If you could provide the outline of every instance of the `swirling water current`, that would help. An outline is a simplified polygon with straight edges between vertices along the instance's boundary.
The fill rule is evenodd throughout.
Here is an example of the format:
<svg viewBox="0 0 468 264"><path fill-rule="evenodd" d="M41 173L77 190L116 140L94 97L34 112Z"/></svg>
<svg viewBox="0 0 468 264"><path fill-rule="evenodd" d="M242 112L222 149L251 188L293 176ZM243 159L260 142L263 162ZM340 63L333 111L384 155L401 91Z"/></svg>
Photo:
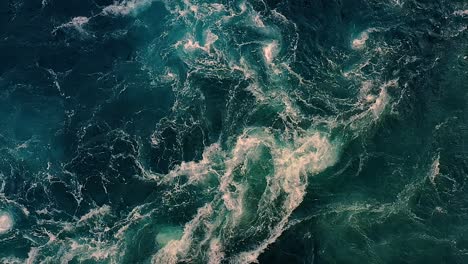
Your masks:
<svg viewBox="0 0 468 264"><path fill-rule="evenodd" d="M468 6L468 2L459 0L70 0L4 0L0 2L0 263L174 263L468 263Z"/></svg>

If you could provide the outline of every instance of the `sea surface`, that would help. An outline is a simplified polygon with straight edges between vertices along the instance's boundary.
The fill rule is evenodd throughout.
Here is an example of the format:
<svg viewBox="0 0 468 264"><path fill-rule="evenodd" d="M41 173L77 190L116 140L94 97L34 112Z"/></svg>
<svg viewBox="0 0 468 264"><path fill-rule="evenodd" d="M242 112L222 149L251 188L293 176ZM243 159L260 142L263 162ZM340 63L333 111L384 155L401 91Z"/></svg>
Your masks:
<svg viewBox="0 0 468 264"><path fill-rule="evenodd" d="M468 264L468 1L460 0L0 0L0 263L92 264L97 263L134 264L210 264L381 263Z"/></svg>

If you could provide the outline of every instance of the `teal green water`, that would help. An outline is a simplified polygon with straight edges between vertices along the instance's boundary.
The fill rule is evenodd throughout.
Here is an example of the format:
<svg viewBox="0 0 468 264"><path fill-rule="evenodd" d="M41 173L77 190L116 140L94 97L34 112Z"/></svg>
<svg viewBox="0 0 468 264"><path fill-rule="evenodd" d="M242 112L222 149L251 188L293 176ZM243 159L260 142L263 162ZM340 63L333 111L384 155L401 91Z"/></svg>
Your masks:
<svg viewBox="0 0 468 264"><path fill-rule="evenodd" d="M376 263L468 263L468 2L460 0L328 0L264 0L205 1L201 0L55 0L33 1L13 0L0 2L0 263Z"/></svg>

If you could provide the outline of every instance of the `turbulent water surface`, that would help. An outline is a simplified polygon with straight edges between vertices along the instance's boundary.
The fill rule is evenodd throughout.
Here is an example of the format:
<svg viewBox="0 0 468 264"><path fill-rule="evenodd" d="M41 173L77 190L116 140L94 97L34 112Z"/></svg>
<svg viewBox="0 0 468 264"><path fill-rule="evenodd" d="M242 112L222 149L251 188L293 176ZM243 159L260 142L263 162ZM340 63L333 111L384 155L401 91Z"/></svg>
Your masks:
<svg viewBox="0 0 468 264"><path fill-rule="evenodd" d="M1 0L0 5L0 263L299 263L468 263L468 2L464 0L87 0Z"/></svg>

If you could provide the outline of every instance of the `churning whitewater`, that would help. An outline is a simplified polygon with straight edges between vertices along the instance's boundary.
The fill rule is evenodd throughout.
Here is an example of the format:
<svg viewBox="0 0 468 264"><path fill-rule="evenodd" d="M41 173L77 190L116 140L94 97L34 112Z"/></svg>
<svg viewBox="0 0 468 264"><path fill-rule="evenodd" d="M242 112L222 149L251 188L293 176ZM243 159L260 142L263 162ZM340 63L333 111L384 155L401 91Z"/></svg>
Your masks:
<svg viewBox="0 0 468 264"><path fill-rule="evenodd" d="M467 5L466 1L284 0L134 0L36 1L10 0L0 5L0 54L3 59L0 68L0 263L211 263L466 263L468 259L468 145L468 70Z"/></svg>

